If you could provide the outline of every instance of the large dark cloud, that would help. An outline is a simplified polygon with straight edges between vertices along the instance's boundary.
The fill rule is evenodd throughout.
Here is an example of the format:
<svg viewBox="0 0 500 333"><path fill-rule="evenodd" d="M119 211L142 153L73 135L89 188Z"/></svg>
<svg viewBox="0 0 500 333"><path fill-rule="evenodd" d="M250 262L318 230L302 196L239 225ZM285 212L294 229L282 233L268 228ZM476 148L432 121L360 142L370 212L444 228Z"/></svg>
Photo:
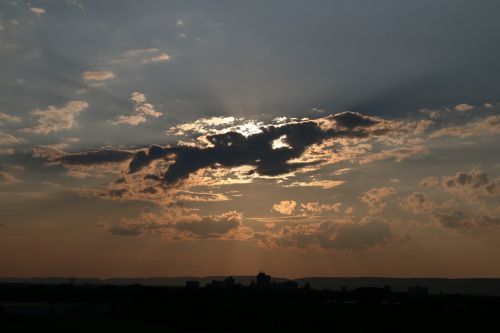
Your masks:
<svg viewBox="0 0 500 333"><path fill-rule="evenodd" d="M207 140L214 146L206 148L202 148L187 146L174 146L164 147L156 145L150 147L148 151L140 151L134 157L129 166L129 173L135 173L155 160L168 156L175 157L174 163L169 166L163 176L163 184L169 185L186 178L191 174L201 169L218 165L226 167L234 167L244 165L256 166L254 172L264 175L272 176L287 173L310 164L311 163L291 163L290 160L300 157L309 146L321 143L324 139L335 138L360 138L369 136L370 132L366 128L379 123L376 119L351 112L345 112L328 117L328 121L334 121L335 127L324 129L315 121L305 121L278 126L261 127L261 132L247 137L240 133L233 131L227 133L207 136ZM273 149L273 141L281 138L288 146Z"/></svg>

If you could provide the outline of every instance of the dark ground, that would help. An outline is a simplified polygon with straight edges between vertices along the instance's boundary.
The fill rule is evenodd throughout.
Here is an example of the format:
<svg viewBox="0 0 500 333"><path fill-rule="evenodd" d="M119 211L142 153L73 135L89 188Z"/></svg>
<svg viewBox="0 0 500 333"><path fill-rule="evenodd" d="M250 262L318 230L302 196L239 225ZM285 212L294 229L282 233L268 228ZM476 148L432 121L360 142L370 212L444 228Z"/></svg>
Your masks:
<svg viewBox="0 0 500 333"><path fill-rule="evenodd" d="M126 286L0 284L0 332L203 332L288 332L292 331L309 332L372 332L376 331L393 332L468 332L499 331L498 318L500 311L500 297L453 295L430 295L415 293L392 292L389 288L360 288L349 291L322 291L303 288L269 286L265 288L235 286L218 288L197 288Z"/></svg>

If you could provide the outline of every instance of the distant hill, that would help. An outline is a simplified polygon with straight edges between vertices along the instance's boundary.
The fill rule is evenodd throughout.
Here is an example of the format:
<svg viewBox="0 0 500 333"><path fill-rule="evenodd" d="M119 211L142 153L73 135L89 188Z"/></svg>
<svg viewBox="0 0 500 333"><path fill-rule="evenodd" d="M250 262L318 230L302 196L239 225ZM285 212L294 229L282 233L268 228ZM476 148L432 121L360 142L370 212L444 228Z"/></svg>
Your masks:
<svg viewBox="0 0 500 333"><path fill-rule="evenodd" d="M344 278L322 277L308 277L294 280L302 285L308 282L312 289L322 289L339 290L344 286L350 289L354 289L362 287L383 287L388 286L394 291L407 291L410 286L421 286L428 287L430 293L435 294L441 293L450 294L455 293L471 295L491 295L500 296L500 279L496 278L475 278L457 279L435 278L396 278L374 277L350 277Z"/></svg>
<svg viewBox="0 0 500 333"><path fill-rule="evenodd" d="M228 276L212 276L202 277L187 276L183 277L162 277L140 278L112 278L108 279L86 278L74 278L74 284L119 285L130 285L137 284L147 286L185 286L186 281L195 280L200 282L200 286L204 286L214 280L224 280ZM8 278L0 278L0 283L15 283L38 284L63 284L71 282L69 278L56 277L38 278L40 277L26 278L18 278L14 277ZM255 276L232 276L239 283L246 286L256 279ZM286 281L289 279L281 278L272 278L272 282L281 282Z"/></svg>
<svg viewBox="0 0 500 333"><path fill-rule="evenodd" d="M455 293L473 295L491 295L500 296L500 278L475 278L457 279L435 278L396 278L374 277L304 277L306 278L293 279L301 286L308 282L312 289L319 289L340 290L343 286L350 290L362 287L383 287L388 286L394 291L407 291L410 286L424 286L429 288L429 292L433 294L443 293L447 294L451 294ZM141 278L115 278L107 279L85 278L78 278L74 279L74 283L78 284L113 285L130 285L137 284L147 286L184 286L186 281L191 280L199 281L202 287L213 280L223 280L227 276L213 276L201 277L187 276L185 277L163 277ZM62 284L70 282L68 278L54 277L46 278L0 278L0 283L50 284ZM255 276L232 276L235 280L243 285L248 285L255 280ZM272 278L272 281L281 282L289 280L284 278Z"/></svg>

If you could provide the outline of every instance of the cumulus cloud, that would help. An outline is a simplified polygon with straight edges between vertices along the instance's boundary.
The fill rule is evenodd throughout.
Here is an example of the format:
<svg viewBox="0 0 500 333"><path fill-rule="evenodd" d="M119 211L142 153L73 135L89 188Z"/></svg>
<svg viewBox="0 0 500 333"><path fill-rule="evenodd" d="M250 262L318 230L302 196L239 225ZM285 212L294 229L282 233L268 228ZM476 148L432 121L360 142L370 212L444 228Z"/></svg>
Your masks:
<svg viewBox="0 0 500 333"><path fill-rule="evenodd" d="M145 94L138 92L132 92L130 99L134 104L133 108L136 113L135 115L121 115L111 122L112 125L126 124L134 126L146 122L146 117L152 117L156 118L161 117L162 113L156 111L154 105L146 102L146 98Z"/></svg>
<svg viewBox="0 0 500 333"><path fill-rule="evenodd" d="M500 116L489 116L489 117L459 126L445 127L438 130L434 132L430 135L430 138L439 138L447 136L465 138L476 136L489 135L493 135L500 134Z"/></svg>
<svg viewBox="0 0 500 333"><path fill-rule="evenodd" d="M451 213L435 214L434 216L437 222L442 226L446 228L456 229L461 230L465 230L473 228L494 227L500 226L500 217L495 217L487 215L475 216L470 216L461 211L455 211Z"/></svg>
<svg viewBox="0 0 500 333"><path fill-rule="evenodd" d="M110 80L115 78L115 74L113 72L109 71L86 71L84 72L83 73L83 78L87 81L96 81L100 82Z"/></svg>
<svg viewBox="0 0 500 333"><path fill-rule="evenodd" d="M36 15L37 16L41 16L45 14L46 12L46 10L42 8L36 7L30 7L30 11Z"/></svg>
<svg viewBox="0 0 500 333"><path fill-rule="evenodd" d="M105 227L106 231L112 234L122 236L138 236L157 235L168 240L220 239L239 239L238 229L242 229L241 224L244 215L236 211L231 211L217 215L202 216L183 209L166 209L159 214L149 213L145 213L136 219L125 219L119 224Z"/></svg>
<svg viewBox="0 0 500 333"><path fill-rule="evenodd" d="M335 212L336 213L340 211L342 205L341 203L329 204L321 204L317 202L311 202L307 203L303 203L299 206L301 206L301 210L307 212L315 213L317 214L329 211L331 212Z"/></svg>
<svg viewBox="0 0 500 333"><path fill-rule="evenodd" d="M174 225L175 230L186 231L200 238L217 238L221 235L225 234L234 229L239 227L243 217L241 213L233 211L232 211L218 215L213 215L201 218L200 220L195 220L179 222Z"/></svg>
<svg viewBox="0 0 500 333"><path fill-rule="evenodd" d="M290 200L288 201L282 201L278 203L273 205L272 210L285 215L292 215L294 212L297 205L296 201Z"/></svg>
<svg viewBox="0 0 500 333"><path fill-rule="evenodd" d="M11 183L16 181L16 178L9 174L4 172L0 171L0 184L3 183Z"/></svg>
<svg viewBox="0 0 500 333"><path fill-rule="evenodd" d="M46 135L53 132L57 132L74 128L77 126L76 117L82 112L88 108L88 103L83 101L71 101L64 106L60 108L49 106L46 110L36 109L30 113L38 118L37 121L37 125L20 130L23 132L35 134L41 134Z"/></svg>
<svg viewBox="0 0 500 333"><path fill-rule="evenodd" d="M0 155L11 155L15 153L13 152L15 152L13 148L10 148L0 147Z"/></svg>
<svg viewBox="0 0 500 333"><path fill-rule="evenodd" d="M125 64L136 63L145 64L152 63L165 62L171 60L171 55L165 52L160 51L158 48L142 48L140 49L134 49L126 51L117 58L112 60L113 63L118 63Z"/></svg>
<svg viewBox="0 0 500 333"><path fill-rule="evenodd" d="M20 117L16 116L9 115L4 113L0 112L0 124L3 122L19 123L23 121L22 120Z"/></svg>
<svg viewBox="0 0 500 333"><path fill-rule="evenodd" d="M365 157L360 160L361 164L371 163L377 161L392 159L396 161L396 162L400 162L410 157L423 154L428 153L428 149L423 146L412 146L410 147L406 147L389 150L385 150L380 152L369 154Z"/></svg>
<svg viewBox="0 0 500 333"><path fill-rule="evenodd" d="M425 193L419 192L414 192L408 196L403 204L403 207L409 210L416 214L428 214L436 208L436 204L430 199L428 197Z"/></svg>
<svg viewBox="0 0 500 333"><path fill-rule="evenodd" d="M146 117L142 114L139 114L135 115L122 115L118 116L115 120L111 122L112 125L116 125L125 124L135 126L146 122Z"/></svg>
<svg viewBox="0 0 500 333"><path fill-rule="evenodd" d="M386 198L393 195L397 193L393 187L382 187L378 188L373 188L365 192L360 196L360 200L366 204L367 204L370 209L370 212L375 213L380 212L387 207L387 203L385 201Z"/></svg>
<svg viewBox="0 0 500 333"><path fill-rule="evenodd" d="M0 130L0 146L4 146L20 144L24 142L21 138L18 138L11 135Z"/></svg>
<svg viewBox="0 0 500 333"><path fill-rule="evenodd" d="M478 168L474 168L468 172L458 172L455 176L443 177L441 181L441 187L446 191L468 198L476 198L480 196L496 196L500 195L500 178L490 179L489 176Z"/></svg>
<svg viewBox="0 0 500 333"><path fill-rule="evenodd" d="M260 240L263 245L269 247L278 247L308 249L333 250L366 250L374 247L381 246L391 241L394 237L389 225L385 222L379 219L369 218L364 218L361 222L351 221L330 221L326 222L291 225L280 228L277 232L257 233L255 238Z"/></svg>
<svg viewBox="0 0 500 333"><path fill-rule="evenodd" d="M171 58L172 57L168 54L163 52L157 55L154 55L150 57L145 58L141 60L141 63L161 62L169 61Z"/></svg>
<svg viewBox="0 0 500 333"><path fill-rule="evenodd" d="M420 181L420 186L427 187L433 187L439 185L439 178L433 176L425 178Z"/></svg>
<svg viewBox="0 0 500 333"><path fill-rule="evenodd" d="M474 106L469 104L464 104L466 103L462 104L455 105L454 109L460 112L466 112L471 110L474 109Z"/></svg>
<svg viewBox="0 0 500 333"><path fill-rule="evenodd" d="M139 105L146 102L146 98L145 94L138 92L132 92L130 99L132 101L137 105Z"/></svg>

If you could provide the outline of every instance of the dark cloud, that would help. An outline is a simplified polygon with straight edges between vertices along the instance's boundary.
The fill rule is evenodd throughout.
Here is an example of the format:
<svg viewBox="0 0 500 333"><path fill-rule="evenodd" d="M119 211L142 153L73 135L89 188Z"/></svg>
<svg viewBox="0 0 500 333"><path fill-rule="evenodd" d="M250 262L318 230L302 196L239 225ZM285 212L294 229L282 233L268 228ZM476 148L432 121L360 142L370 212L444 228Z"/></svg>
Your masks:
<svg viewBox="0 0 500 333"><path fill-rule="evenodd" d="M360 222L352 222L348 223L340 222L323 222L319 224L300 224L296 226L289 226L282 228L280 232L276 235L275 244L280 247L290 247L303 248L318 247L328 250L365 250L377 246L382 245L393 239L393 235L389 225L381 220L367 217Z"/></svg>
<svg viewBox="0 0 500 333"><path fill-rule="evenodd" d="M198 237L203 238L213 238L227 233L233 229L239 228L242 218L241 214L234 212L230 212L225 214L217 216L210 216L202 218L202 220L198 221L181 222L174 225L174 228L180 231L187 231L193 234Z"/></svg>
<svg viewBox="0 0 500 333"><path fill-rule="evenodd" d="M442 182L442 188L447 191L461 195L466 197L482 195L495 196L500 195L500 179L490 179L486 173L477 168L473 168L470 172L458 172L455 176L447 177L443 177Z"/></svg>
<svg viewBox="0 0 500 333"><path fill-rule="evenodd" d="M124 150L106 149L104 150L99 150L84 152L80 153L68 154L55 158L54 161L69 165L92 165L106 163L113 163L126 161L134 156L135 152Z"/></svg>
<svg viewBox="0 0 500 333"><path fill-rule="evenodd" d="M369 117L364 116L358 113L352 112L344 112L336 114L329 117L336 121L339 126L351 129L358 127L367 127L372 126L380 122L379 121Z"/></svg>
<svg viewBox="0 0 500 333"><path fill-rule="evenodd" d="M174 239L178 240L195 238L202 239L221 238L232 230L237 229L241 224L243 216L240 212L231 211L218 215L201 216L197 215L178 215L173 209L168 215L160 216L146 214L145 218L132 222L127 222L107 227L106 231L112 234L122 236L138 236L154 234L162 235L170 239Z"/></svg>
<svg viewBox="0 0 500 333"><path fill-rule="evenodd" d="M156 194L158 191L155 187L151 186L149 186L147 187L142 190L143 193L152 194Z"/></svg>
<svg viewBox="0 0 500 333"><path fill-rule="evenodd" d="M109 195L112 197L123 197L128 191L129 190L123 188L121 189L113 189L109 191Z"/></svg>
<svg viewBox="0 0 500 333"><path fill-rule="evenodd" d="M147 233L156 232L160 233L162 229L168 227L168 225L164 225L153 222L145 224L135 223L122 224L110 226L107 230L108 232L114 235L121 236L140 236Z"/></svg>
<svg viewBox="0 0 500 333"><path fill-rule="evenodd" d="M500 226L500 217L495 217L488 215L474 216L470 216L465 213L461 211L455 211L451 213L435 214L436 219L442 226L446 228L457 229L462 229L460 230L482 227L491 227Z"/></svg>
<svg viewBox="0 0 500 333"><path fill-rule="evenodd" d="M383 244L393 237L392 233L388 224L377 219L370 218L363 223L357 224L347 224L340 227L334 239L325 239L320 244L324 247L336 249L342 249L361 250Z"/></svg>
<svg viewBox="0 0 500 333"><path fill-rule="evenodd" d="M126 183L126 178L122 177L114 181L114 184L122 184Z"/></svg>
<svg viewBox="0 0 500 333"><path fill-rule="evenodd" d="M169 156L175 159L174 163L170 165L163 176L163 183L168 186L180 180L188 178L190 174L204 168L220 165L226 167L234 167L244 165L253 165L257 174L272 176L287 173L311 164L312 163L290 163L289 161L302 155L307 147L330 138L359 138L368 137L371 133L365 128L378 124L378 120L352 112L345 112L325 118L336 125L331 128L323 128L315 121L305 121L278 126L261 127L261 132L247 136L235 131L214 135L210 135L205 138L214 146L206 148L202 148L187 146L174 146L164 147L156 145L150 147L148 151L141 151L136 154L129 165L129 173L135 173L155 160ZM273 149L273 140L282 139L287 146Z"/></svg>

